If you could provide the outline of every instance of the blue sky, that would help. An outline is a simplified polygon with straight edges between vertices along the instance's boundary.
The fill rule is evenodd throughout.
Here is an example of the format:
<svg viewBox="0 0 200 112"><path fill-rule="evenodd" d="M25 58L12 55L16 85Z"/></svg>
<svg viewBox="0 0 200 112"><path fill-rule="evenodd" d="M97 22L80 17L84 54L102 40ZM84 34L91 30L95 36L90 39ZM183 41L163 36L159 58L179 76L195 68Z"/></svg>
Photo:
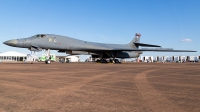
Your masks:
<svg viewBox="0 0 200 112"><path fill-rule="evenodd" d="M31 53L26 49L16 48L7 46L1 43L7 40L12 39L28 37L39 33L43 33L63 35L83 40L95 42L124 44L130 42L134 36L136 32L141 33L141 43L157 44L167 48L195 50L198 52L196 53L173 53L151 52L146 52L142 55L160 55L158 56L167 55L199 55L200 50L199 46L200 38L200 0L14 0L0 0L0 52L15 51L26 53Z"/></svg>

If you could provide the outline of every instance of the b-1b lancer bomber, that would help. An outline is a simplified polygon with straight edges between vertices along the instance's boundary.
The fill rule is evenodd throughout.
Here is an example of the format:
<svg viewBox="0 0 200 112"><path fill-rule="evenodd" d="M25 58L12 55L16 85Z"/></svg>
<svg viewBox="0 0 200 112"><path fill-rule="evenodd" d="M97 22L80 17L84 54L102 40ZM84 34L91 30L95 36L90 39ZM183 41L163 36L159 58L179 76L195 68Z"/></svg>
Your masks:
<svg viewBox="0 0 200 112"><path fill-rule="evenodd" d="M50 50L58 50L58 52L64 52L71 55L88 54L93 56L91 57L99 58L102 60L106 58L110 58L114 64L118 62L118 60L114 58L135 58L139 57L142 52L144 51L148 51L169 52L195 52L197 51L187 50L176 50L164 48L161 48L161 46L157 45L148 44L140 43L140 39L141 35L137 33L136 32L135 36L131 42L127 44L113 44L99 43L91 42L75 39L70 37L57 35L51 34L40 34L36 35L26 38L9 40L5 42L4 43L4 44L15 47L23 48L27 48L31 51L39 51L46 50L46 53L47 59L44 63L49 64L51 63L50 58L51 60L50 54ZM159 47L153 49L145 48L139 49L139 46L150 47Z"/></svg>

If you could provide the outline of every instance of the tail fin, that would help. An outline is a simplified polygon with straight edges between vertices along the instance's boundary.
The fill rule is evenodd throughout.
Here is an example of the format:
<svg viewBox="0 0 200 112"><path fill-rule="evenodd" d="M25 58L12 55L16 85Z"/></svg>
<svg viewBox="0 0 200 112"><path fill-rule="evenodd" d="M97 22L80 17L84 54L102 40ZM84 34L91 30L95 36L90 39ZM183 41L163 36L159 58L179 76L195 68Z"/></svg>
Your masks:
<svg viewBox="0 0 200 112"><path fill-rule="evenodd" d="M129 44L130 46L134 48L138 48L140 46L137 46L133 43L139 43L140 41L141 34L137 33L136 33L134 38L133 39Z"/></svg>
<svg viewBox="0 0 200 112"><path fill-rule="evenodd" d="M139 48L139 46L148 47L160 47L162 46L150 44L140 43L140 39L141 35L142 34L136 33L134 38L133 39L128 45L132 47L133 48Z"/></svg>

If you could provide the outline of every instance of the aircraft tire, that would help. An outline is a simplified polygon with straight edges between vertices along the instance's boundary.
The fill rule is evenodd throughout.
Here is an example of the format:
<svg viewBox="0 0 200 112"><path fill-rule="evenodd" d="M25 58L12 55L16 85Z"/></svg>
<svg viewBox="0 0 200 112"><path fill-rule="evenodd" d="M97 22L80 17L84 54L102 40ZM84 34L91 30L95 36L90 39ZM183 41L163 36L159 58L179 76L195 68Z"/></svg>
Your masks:
<svg viewBox="0 0 200 112"><path fill-rule="evenodd" d="M52 62L50 60L46 60L45 62L46 64L50 64Z"/></svg>
<svg viewBox="0 0 200 112"><path fill-rule="evenodd" d="M117 59L115 59L114 62L119 64L121 62Z"/></svg>

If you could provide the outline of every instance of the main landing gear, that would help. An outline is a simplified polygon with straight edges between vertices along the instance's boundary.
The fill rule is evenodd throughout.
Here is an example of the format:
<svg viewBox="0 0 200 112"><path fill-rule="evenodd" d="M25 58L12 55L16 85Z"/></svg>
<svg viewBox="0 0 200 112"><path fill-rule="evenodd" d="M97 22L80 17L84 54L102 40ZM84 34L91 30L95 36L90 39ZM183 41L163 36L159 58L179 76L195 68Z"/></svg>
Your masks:
<svg viewBox="0 0 200 112"><path fill-rule="evenodd" d="M109 59L110 63L117 64L118 63L122 63L117 59L110 59L110 61Z"/></svg>
<svg viewBox="0 0 200 112"><path fill-rule="evenodd" d="M122 63L117 59L99 59L95 62L100 63L111 63L115 64Z"/></svg>

